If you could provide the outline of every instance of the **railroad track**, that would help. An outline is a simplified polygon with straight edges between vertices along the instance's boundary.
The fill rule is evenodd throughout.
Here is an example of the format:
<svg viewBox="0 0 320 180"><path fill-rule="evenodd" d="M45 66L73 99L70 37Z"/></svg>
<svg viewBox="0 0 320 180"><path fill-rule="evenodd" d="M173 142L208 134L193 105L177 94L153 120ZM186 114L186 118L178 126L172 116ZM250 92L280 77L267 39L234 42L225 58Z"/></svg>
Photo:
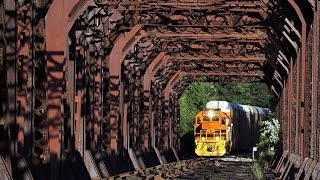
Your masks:
<svg viewBox="0 0 320 180"><path fill-rule="evenodd" d="M216 180L235 179L243 179L247 180L250 179L254 179L252 171L252 160L248 158L232 157L227 157L225 158L197 158L186 160L181 160L181 161L158 166L152 167L142 170L121 174L107 178L110 179L127 179L131 180L142 179L212 179Z"/></svg>

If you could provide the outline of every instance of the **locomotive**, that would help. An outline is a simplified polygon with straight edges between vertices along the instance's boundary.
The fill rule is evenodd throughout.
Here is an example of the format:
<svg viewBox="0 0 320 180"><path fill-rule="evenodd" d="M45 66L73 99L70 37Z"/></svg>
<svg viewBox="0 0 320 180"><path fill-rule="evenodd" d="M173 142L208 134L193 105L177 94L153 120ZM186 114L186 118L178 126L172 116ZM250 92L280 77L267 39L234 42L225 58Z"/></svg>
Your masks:
<svg viewBox="0 0 320 180"><path fill-rule="evenodd" d="M267 117L269 113L269 109L260 107L237 104L224 101L209 101L206 105L206 109L197 113L194 120L195 153L199 156L223 156L227 154L231 151L239 151L248 150L258 142L259 134L258 123Z"/></svg>

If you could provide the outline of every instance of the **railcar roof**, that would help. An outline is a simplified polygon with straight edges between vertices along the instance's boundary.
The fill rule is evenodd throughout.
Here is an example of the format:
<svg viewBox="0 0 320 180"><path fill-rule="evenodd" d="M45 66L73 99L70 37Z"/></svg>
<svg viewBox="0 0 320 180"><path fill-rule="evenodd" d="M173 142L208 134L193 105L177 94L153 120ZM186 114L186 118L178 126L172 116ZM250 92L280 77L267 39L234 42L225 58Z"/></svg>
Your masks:
<svg viewBox="0 0 320 180"><path fill-rule="evenodd" d="M254 113L259 113L266 114L270 111L266 108L264 108L256 106L244 105L240 104L232 103L225 101L209 101L206 105L206 109L216 109L218 108L222 110L222 111L226 111L231 109L235 109L243 111L248 112L250 111Z"/></svg>

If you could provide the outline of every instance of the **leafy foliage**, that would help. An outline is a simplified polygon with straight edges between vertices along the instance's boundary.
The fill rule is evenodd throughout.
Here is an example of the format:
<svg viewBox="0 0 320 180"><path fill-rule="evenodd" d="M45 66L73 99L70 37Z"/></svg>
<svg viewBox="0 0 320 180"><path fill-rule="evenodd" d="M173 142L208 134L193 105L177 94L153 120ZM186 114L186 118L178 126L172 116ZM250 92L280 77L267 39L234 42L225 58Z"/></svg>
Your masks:
<svg viewBox="0 0 320 180"><path fill-rule="evenodd" d="M262 142L267 141L269 146L269 147L274 146L278 143L279 139L278 133L279 134L280 125L277 119L273 118L272 119L260 122L260 142Z"/></svg>
<svg viewBox="0 0 320 180"><path fill-rule="evenodd" d="M275 153L275 147L279 140L279 136L278 136L280 128L280 125L277 119L272 116L276 116L274 114L275 113L271 114L270 119L260 122L260 135L259 142L257 146L258 150L258 155L257 159L254 164L253 171L256 177L256 179L263 179L263 175L261 178L261 173L262 175L267 162L270 162Z"/></svg>

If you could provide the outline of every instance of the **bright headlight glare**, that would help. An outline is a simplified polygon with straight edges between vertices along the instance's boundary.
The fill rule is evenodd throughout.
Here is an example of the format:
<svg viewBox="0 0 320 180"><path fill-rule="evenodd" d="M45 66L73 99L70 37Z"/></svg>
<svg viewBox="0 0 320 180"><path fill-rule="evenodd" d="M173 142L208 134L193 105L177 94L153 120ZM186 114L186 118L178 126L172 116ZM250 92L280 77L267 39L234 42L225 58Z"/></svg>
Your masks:
<svg viewBox="0 0 320 180"><path fill-rule="evenodd" d="M205 137L203 137L200 139L205 140Z"/></svg>
<svg viewBox="0 0 320 180"><path fill-rule="evenodd" d="M216 141L220 140L220 138L221 137L217 136L215 138Z"/></svg>
<svg viewBox="0 0 320 180"><path fill-rule="evenodd" d="M208 117L212 118L214 114L213 111L209 111L208 113Z"/></svg>

